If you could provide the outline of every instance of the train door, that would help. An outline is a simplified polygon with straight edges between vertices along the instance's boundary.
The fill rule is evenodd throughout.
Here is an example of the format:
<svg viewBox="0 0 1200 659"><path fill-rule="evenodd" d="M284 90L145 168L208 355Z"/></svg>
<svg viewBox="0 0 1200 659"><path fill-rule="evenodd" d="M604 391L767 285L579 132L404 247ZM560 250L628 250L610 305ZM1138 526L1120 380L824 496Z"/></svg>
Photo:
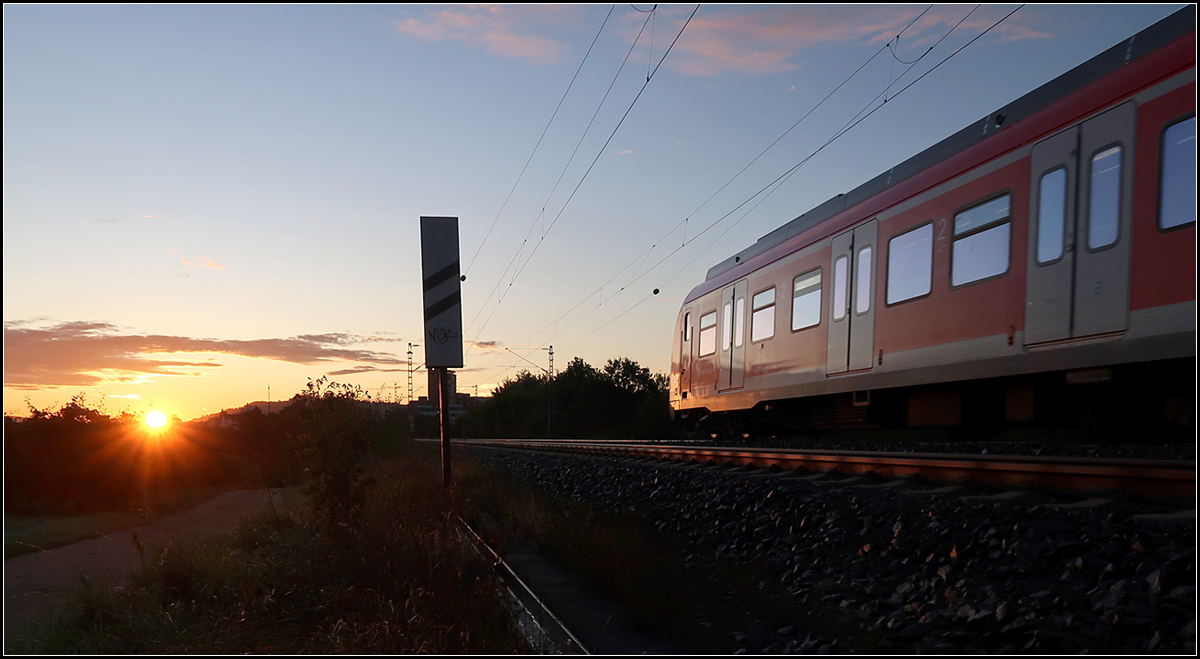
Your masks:
<svg viewBox="0 0 1200 659"><path fill-rule="evenodd" d="M831 251L832 293L830 297L830 324L827 355L827 375L870 369L873 363L874 305L877 253L877 221L873 219L832 238Z"/></svg>
<svg viewBox="0 0 1200 659"><path fill-rule="evenodd" d="M726 391L743 388L744 383L744 371L746 340L746 326L747 306L746 301L748 281L744 279L722 290L720 314L720 349L718 391Z"/></svg>
<svg viewBox="0 0 1200 659"><path fill-rule="evenodd" d="M687 393L690 389L692 364L692 314L690 308L683 313L680 354L679 387L681 399L687 397Z"/></svg>
<svg viewBox="0 0 1200 659"><path fill-rule="evenodd" d="M1124 331L1127 326L1129 290L1133 144L1135 104L1127 103L1036 144L1031 155L1031 202L1028 246L1025 345Z"/></svg>

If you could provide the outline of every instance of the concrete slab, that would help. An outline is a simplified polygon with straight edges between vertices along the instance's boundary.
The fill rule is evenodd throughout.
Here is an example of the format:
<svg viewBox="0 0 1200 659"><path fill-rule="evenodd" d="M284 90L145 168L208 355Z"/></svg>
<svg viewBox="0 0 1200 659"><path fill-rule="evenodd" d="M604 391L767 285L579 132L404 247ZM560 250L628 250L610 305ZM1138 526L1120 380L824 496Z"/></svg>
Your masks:
<svg viewBox="0 0 1200 659"><path fill-rule="evenodd" d="M900 479L881 483L854 485L853 487L861 489L890 489L908 487L912 485L911 481Z"/></svg>
<svg viewBox="0 0 1200 659"><path fill-rule="evenodd" d="M1087 509L1096 508L1111 504L1114 500L1107 498L1092 498L1076 502L1059 504L1045 504L1046 508L1062 510L1083 509Z"/></svg>
<svg viewBox="0 0 1200 659"><path fill-rule="evenodd" d="M1192 509L1173 513L1155 514L1143 514L1133 516L1133 519L1141 521L1176 522L1181 521L1189 521L1194 523L1196 518L1196 509Z"/></svg>
<svg viewBox="0 0 1200 659"><path fill-rule="evenodd" d="M1033 493L1026 491L1008 491L990 495L982 495L960 496L959 500L968 502L995 503L1002 503L1014 502L1033 498Z"/></svg>
<svg viewBox="0 0 1200 659"><path fill-rule="evenodd" d="M966 486L960 485L947 485L941 487L930 489L922 489L904 490L900 494L911 495L936 495L949 494L964 490Z"/></svg>
<svg viewBox="0 0 1200 659"><path fill-rule="evenodd" d="M566 625L590 654L679 654L678 650L653 634L640 628L637 620L618 603L602 594L594 587L524 543L514 542L508 546L504 559L554 615Z"/></svg>

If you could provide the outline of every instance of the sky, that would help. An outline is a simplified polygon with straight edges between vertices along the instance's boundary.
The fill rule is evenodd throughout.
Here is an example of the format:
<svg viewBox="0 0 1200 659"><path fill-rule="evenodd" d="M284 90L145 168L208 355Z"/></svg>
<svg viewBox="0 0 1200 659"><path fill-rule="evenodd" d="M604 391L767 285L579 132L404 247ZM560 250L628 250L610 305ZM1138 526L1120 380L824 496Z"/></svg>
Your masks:
<svg viewBox="0 0 1200 659"><path fill-rule="evenodd" d="M4 5L3 234L5 415L58 407L79 395L111 412L161 410L188 420L258 400L286 400L320 377L361 387L382 400L407 399L409 344L413 344L414 396L425 395L419 217L429 215L459 217L465 360L458 391L484 395L521 370L548 369L551 346L556 372L577 356L595 367L622 356L658 372L668 372L674 321L684 298L711 267L801 213L873 177L1175 11L1180 5L448 5L163 5L8 5ZM823 147L860 113L871 115Z"/></svg>

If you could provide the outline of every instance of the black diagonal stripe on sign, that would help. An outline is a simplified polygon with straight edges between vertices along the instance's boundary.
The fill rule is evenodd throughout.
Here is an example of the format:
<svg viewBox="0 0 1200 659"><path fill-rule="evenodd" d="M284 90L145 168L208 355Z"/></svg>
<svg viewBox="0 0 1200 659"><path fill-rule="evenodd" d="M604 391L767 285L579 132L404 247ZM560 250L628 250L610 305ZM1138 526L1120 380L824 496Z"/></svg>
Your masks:
<svg viewBox="0 0 1200 659"><path fill-rule="evenodd" d="M428 292L433 288L447 280L453 277L458 277L460 262L456 261L448 266L424 279L423 285L424 287L424 292Z"/></svg>
<svg viewBox="0 0 1200 659"><path fill-rule="evenodd" d="M424 313L425 322L427 322L455 306L460 304L460 291L455 292L430 306L425 308Z"/></svg>

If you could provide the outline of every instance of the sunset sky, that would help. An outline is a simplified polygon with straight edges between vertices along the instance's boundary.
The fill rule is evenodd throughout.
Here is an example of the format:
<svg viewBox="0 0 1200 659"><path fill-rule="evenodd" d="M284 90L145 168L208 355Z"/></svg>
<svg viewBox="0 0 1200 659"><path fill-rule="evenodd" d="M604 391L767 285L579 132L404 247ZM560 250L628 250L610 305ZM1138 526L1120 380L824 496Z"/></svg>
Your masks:
<svg viewBox="0 0 1200 659"><path fill-rule="evenodd" d="M268 397L286 400L318 376L361 386L387 399L407 393L408 343L422 343L419 216L459 216L466 350L458 390L482 395L532 362L544 368L552 344L556 371L578 356L596 366L626 356L656 371L669 370L673 324L682 299L711 266L801 213L863 182L1173 12L1179 5L1024 6L1002 5L739 6L649 5L541 6L169 6L7 5L4 9L4 413L59 406L80 393L112 412L161 410L187 420ZM887 104L774 187L766 187L816 151L857 115L882 104ZM416 395L425 395L425 373L415 374Z"/></svg>

